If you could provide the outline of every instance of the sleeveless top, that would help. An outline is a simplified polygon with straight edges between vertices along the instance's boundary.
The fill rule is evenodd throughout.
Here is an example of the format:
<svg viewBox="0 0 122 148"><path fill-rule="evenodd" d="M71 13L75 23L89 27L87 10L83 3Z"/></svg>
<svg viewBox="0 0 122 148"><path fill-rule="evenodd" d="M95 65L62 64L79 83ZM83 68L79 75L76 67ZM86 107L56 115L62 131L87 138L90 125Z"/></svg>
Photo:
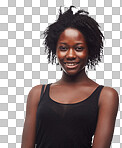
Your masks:
<svg viewBox="0 0 122 148"><path fill-rule="evenodd" d="M101 91L104 86L103 85L99 85L88 98L77 103L69 104L65 104L57 102L50 98L49 93L49 91L51 83L47 85L44 93L42 93L40 99L37 110L36 117L36 135L35 142L36 148L91 148L92 146L92 139L95 132L98 117L98 113L99 109L98 106L99 96Z"/></svg>

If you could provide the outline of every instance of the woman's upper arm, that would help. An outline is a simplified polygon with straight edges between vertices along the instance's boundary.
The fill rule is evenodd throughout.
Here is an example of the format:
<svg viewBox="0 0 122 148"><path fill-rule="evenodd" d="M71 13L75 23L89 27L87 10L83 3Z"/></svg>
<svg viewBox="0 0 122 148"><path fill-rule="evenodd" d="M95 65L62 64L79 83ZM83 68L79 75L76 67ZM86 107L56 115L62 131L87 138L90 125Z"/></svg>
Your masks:
<svg viewBox="0 0 122 148"><path fill-rule="evenodd" d="M22 139L22 143L21 148L34 148L35 140L35 135L36 119L36 114L38 103L40 99L41 90L42 86L40 85L33 87L29 93L27 100L26 109L26 114L24 126L23 131Z"/></svg>
<svg viewBox="0 0 122 148"><path fill-rule="evenodd" d="M117 113L118 109L119 99L117 91L115 89L108 87L104 87L102 91L101 90L101 94L99 100L99 111L97 124L95 133L93 143L93 147L91 148L110 148L111 143L113 135L115 123Z"/></svg>

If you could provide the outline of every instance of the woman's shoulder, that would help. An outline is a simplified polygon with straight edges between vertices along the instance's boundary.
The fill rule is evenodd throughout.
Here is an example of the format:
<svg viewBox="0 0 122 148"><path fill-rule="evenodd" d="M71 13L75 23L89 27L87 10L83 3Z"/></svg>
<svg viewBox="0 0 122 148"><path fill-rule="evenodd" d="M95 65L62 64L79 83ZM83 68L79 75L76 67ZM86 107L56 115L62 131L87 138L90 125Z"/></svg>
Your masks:
<svg viewBox="0 0 122 148"><path fill-rule="evenodd" d="M37 96L38 92L39 94L41 90L43 85L44 85L44 89L47 85L48 84L40 84L33 86L30 91L29 93L34 94L32 95L36 94Z"/></svg>
<svg viewBox="0 0 122 148"><path fill-rule="evenodd" d="M103 88L103 92L102 93L106 96L110 97L118 95L118 94L117 90L112 87L108 86L104 86Z"/></svg>
<svg viewBox="0 0 122 148"><path fill-rule="evenodd" d="M36 105L37 105L40 99L41 92L42 88L43 85L45 85L44 90L46 88L46 84L39 84L40 85L33 86L29 92L27 102L30 102Z"/></svg>
<svg viewBox="0 0 122 148"><path fill-rule="evenodd" d="M33 86L30 91L29 94L33 95L37 95L39 92L40 94L40 92L42 88L42 84L34 86Z"/></svg>
<svg viewBox="0 0 122 148"><path fill-rule="evenodd" d="M102 90L100 95L99 104L103 104L106 105L104 104L109 105L112 103L116 103L115 104L119 102L119 96L117 90L112 87L106 86L104 86Z"/></svg>

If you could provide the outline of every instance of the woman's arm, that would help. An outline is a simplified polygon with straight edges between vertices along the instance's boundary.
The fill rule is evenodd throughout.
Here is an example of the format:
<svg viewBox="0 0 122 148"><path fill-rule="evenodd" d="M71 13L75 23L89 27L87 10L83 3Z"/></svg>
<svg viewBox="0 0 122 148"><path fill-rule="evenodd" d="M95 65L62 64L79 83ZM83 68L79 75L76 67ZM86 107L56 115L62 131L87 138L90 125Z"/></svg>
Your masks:
<svg viewBox="0 0 122 148"><path fill-rule="evenodd" d="M26 110L26 114L24 126L22 138L22 143L21 148L35 148L35 139L36 123L36 114L38 103L40 99L41 90L42 86L40 85L33 87L29 93L27 101Z"/></svg>
<svg viewBox="0 0 122 148"><path fill-rule="evenodd" d="M115 89L108 87L104 87L102 91L101 90L101 94L99 100L99 109L98 120L96 129L94 137L93 144L92 148L110 148L111 143L113 135L115 123L117 113L118 109L119 99L117 91Z"/></svg>

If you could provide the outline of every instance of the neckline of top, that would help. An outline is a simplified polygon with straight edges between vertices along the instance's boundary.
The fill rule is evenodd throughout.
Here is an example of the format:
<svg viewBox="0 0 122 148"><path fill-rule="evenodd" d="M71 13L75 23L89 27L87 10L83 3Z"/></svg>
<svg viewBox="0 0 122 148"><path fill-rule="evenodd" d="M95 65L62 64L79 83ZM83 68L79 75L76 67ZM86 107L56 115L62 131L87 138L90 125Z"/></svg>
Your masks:
<svg viewBox="0 0 122 148"><path fill-rule="evenodd" d="M103 85L98 85L90 95L86 98L85 99L75 103L63 103L53 100L50 96L50 85L53 83L48 83L50 84L47 84L48 93L48 97L50 101L56 104L63 105L77 105L82 103L90 99L95 93L98 89L98 88L102 86Z"/></svg>

